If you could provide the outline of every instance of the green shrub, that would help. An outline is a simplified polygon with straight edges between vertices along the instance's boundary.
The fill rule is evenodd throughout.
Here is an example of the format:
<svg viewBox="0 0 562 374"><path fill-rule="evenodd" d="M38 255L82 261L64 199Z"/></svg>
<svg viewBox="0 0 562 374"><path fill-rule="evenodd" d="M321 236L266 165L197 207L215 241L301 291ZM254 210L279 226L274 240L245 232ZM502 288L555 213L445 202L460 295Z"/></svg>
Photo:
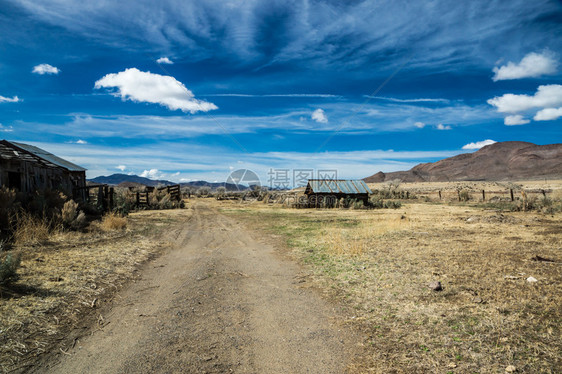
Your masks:
<svg viewBox="0 0 562 374"><path fill-rule="evenodd" d="M4 257L0 257L0 286L4 286L14 282L18 279L17 269L19 268L21 261L21 256L18 254L15 255L11 253Z"/></svg>
<svg viewBox="0 0 562 374"><path fill-rule="evenodd" d="M384 208L391 209L397 209L401 207L402 205L400 201L390 200L386 200L384 203Z"/></svg>
<svg viewBox="0 0 562 374"><path fill-rule="evenodd" d="M470 200L471 198L470 194L468 190L461 190L458 192L459 200L462 201L466 202Z"/></svg>

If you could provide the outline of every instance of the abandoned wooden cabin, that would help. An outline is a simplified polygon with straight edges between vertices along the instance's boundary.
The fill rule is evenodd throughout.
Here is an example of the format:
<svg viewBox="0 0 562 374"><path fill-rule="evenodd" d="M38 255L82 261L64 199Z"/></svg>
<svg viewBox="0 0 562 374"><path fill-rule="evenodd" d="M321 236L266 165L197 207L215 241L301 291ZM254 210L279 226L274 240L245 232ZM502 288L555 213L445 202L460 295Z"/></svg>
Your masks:
<svg viewBox="0 0 562 374"><path fill-rule="evenodd" d="M304 193L307 195L312 206L326 205L330 206L334 206L337 201L342 198L350 198L362 201L367 204L369 196L372 192L363 180L332 180L312 179L307 181L308 183Z"/></svg>
<svg viewBox="0 0 562 374"><path fill-rule="evenodd" d="M35 146L4 140L0 140L0 186L16 189L25 193L31 193L38 190L47 189L54 189L59 190L74 198L83 198L84 190L80 188L86 187L86 169L65 160Z"/></svg>

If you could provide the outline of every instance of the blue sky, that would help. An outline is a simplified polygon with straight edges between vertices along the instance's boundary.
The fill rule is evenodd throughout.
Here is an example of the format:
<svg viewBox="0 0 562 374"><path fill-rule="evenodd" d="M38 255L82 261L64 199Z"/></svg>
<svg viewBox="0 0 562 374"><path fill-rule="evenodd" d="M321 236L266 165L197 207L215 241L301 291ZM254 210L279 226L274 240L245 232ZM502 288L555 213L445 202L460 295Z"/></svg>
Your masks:
<svg viewBox="0 0 562 374"><path fill-rule="evenodd" d="M269 169L335 169L341 178L362 178L380 171L406 170L417 164L472 151L492 141L518 140L544 144L561 142L562 106L562 4L557 1L343 1L130 1L0 0L0 138L31 143L88 168L88 178L120 172L179 181L199 180L224 181L232 169L254 169L265 183Z"/></svg>

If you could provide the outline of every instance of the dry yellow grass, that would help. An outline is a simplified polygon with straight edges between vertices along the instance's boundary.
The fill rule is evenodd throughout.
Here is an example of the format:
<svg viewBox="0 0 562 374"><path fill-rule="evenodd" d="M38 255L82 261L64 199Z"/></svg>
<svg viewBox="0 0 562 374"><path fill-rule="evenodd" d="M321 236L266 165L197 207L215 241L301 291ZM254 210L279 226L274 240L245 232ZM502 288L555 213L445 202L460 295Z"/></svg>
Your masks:
<svg viewBox="0 0 562 374"><path fill-rule="evenodd" d="M100 224L100 228L104 231L123 230L127 227L127 218L123 217L116 213L108 213L104 215Z"/></svg>
<svg viewBox="0 0 562 374"><path fill-rule="evenodd" d="M31 247L28 240L14 248L22 254L22 267L18 269L19 279L14 285L0 290L0 372L10 372L34 362L36 356L48 351L66 335L71 328L87 326L90 322L84 318L85 314L96 319L99 315L98 308L128 279L134 276L134 271L145 261L169 245L166 238L159 236L164 228L189 216L190 210L169 211L169 215L158 213L151 214L145 212L131 214L127 220L128 230L104 230L93 224L87 232L54 231L49 234L48 241L39 247ZM123 218L112 216L110 227L123 227ZM114 226L115 220L122 223Z"/></svg>
<svg viewBox="0 0 562 374"><path fill-rule="evenodd" d="M562 268L562 214L549 215L533 212L504 213L463 204L452 205L407 203L397 210L296 210L258 204L249 205L222 202L223 210L252 224L282 236L298 259L309 265L315 276L315 281L331 295L346 301L354 310L348 322L362 328L368 338L363 343L369 352L353 369L358 372L395 373L429 372L434 373L478 373L503 372L508 365L514 365L519 372L557 372L562 365L562 344L560 340L562 321ZM429 290L428 283L439 280L445 289L440 292ZM534 283L525 280L532 276L539 281Z"/></svg>
<svg viewBox="0 0 562 374"><path fill-rule="evenodd" d="M31 214L24 212L20 212L17 217L17 226L13 235L14 243L19 246L24 245L31 245L44 243L49 239L51 231L57 231L52 229L49 222L44 218L39 218Z"/></svg>

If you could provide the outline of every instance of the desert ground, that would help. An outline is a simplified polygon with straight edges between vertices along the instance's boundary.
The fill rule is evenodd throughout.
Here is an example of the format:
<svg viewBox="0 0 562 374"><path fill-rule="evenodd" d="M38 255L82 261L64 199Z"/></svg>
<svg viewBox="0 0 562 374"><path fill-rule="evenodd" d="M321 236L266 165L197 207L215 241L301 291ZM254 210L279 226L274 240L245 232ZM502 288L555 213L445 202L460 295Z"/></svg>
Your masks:
<svg viewBox="0 0 562 374"><path fill-rule="evenodd" d="M562 366L561 319L562 214L556 207L561 182L534 182L538 200L545 188L554 202L546 209L511 211L508 203L479 201L479 191L490 186L472 185L470 201L456 201L459 184L399 186L419 196L401 202L397 209L297 209L261 201L218 201L212 198L190 198L185 209L130 213L126 229L108 232L67 234L25 247L23 266L16 288L2 294L0 301L0 367L4 372L85 373L143 372L336 373L449 373L558 372ZM441 201L434 195L443 189ZM496 200L508 198L503 191Z"/></svg>

